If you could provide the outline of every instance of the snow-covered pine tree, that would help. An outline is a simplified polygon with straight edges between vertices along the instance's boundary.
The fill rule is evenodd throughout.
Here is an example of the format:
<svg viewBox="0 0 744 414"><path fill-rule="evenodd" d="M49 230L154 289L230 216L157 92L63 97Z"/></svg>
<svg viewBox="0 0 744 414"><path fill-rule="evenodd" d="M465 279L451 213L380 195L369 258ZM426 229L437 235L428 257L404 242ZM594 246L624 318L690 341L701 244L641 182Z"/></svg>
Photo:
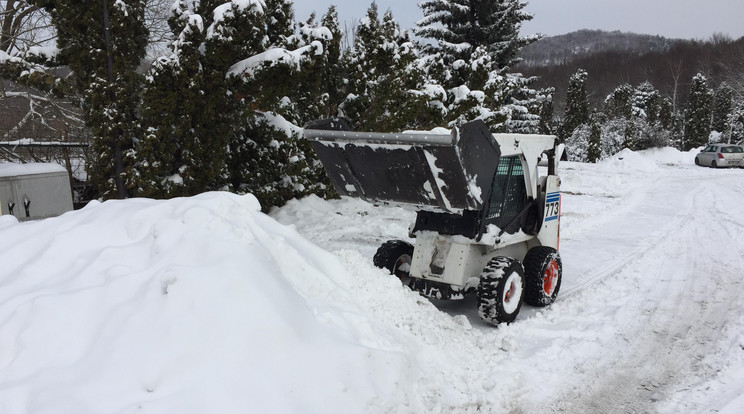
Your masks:
<svg viewBox="0 0 744 414"><path fill-rule="evenodd" d="M307 21L299 25L300 41L299 46L314 48L314 54L300 63L299 70L293 70L293 79L288 80L288 84L295 90L290 89L283 95L290 97L295 107L293 113L281 112L285 117L298 125L303 125L311 121L336 115L338 106L341 100L342 72L339 62L341 57L340 44L342 36L339 26L337 13L335 7L331 6L327 12L321 18L320 23L316 22L314 15Z"/></svg>
<svg viewBox="0 0 744 414"><path fill-rule="evenodd" d="M450 124L463 122L477 118L482 119L494 130L538 131L539 127L539 114L531 114L529 109L538 110L539 106L532 103L536 92L528 87L535 79L525 79L521 74L509 73L510 69L519 61L518 53L526 45L534 41L539 37L520 37L519 32L522 22L529 20L533 17L523 11L526 4L518 0L427 0L419 3L425 16L418 24L417 35L431 40L433 44L423 49L429 70L428 75L437 82L426 83L441 85L447 92L446 121Z"/></svg>
<svg viewBox="0 0 744 414"><path fill-rule="evenodd" d="M588 74L584 69L579 69L575 74L570 77L567 91L565 115L563 123L559 129L558 136L561 141L564 141L573 134L573 131L579 126L588 122L589 118L589 104L587 96L587 84Z"/></svg>
<svg viewBox="0 0 744 414"><path fill-rule="evenodd" d="M325 117L338 116L338 107L343 100L344 96L343 91L343 67L340 63L342 54L341 49L341 42L343 37L338 18L338 13L335 6L331 6L326 13L321 19L320 26L328 29L332 36L331 40L326 44L326 51L324 60L322 66L319 71L321 74L323 92L328 95L325 100L327 104L321 115Z"/></svg>
<svg viewBox="0 0 744 414"><path fill-rule="evenodd" d="M702 74L698 73L693 77L689 94L687 108L685 113L683 150L687 151L707 144L711 130L711 119L713 94L709 87L706 77Z"/></svg>
<svg viewBox="0 0 744 414"><path fill-rule="evenodd" d="M605 99L603 113L611 119L616 118L621 118L630 119L633 113L632 106L633 88L628 84L623 84L614 89Z"/></svg>
<svg viewBox="0 0 744 414"><path fill-rule="evenodd" d="M738 143L744 140L744 101L739 101L734 107L731 113L728 118L728 123L730 127L731 135L730 141L733 143Z"/></svg>
<svg viewBox="0 0 744 414"><path fill-rule="evenodd" d="M139 147L142 195L167 197L191 195L224 187L226 183L228 145L234 134L240 108L244 103L238 91L239 80L225 77L235 60L254 55L264 50L267 40L263 0L235 1L204 1L193 3L181 0L175 3L169 23L176 39L173 46L173 53L156 61L148 78L143 108L143 114L148 126L147 134Z"/></svg>
<svg viewBox="0 0 744 414"><path fill-rule="evenodd" d="M140 98L139 94L140 78L135 71L145 54L148 32L144 24L144 0L110 0L94 2L85 2L66 0L36 0L32 2L49 12L58 34L59 62L71 67L78 91L82 94L86 123L94 137L90 158L87 162L86 168L90 183L96 187L103 198L123 198L129 196L136 179L136 172L133 167L135 154L133 148L141 133L137 110ZM105 14L108 19L109 37L104 28ZM110 53L107 53L106 38L110 38Z"/></svg>
<svg viewBox="0 0 744 414"><path fill-rule="evenodd" d="M146 79L143 97L143 124L148 127L138 147L140 179L138 195L159 198L191 195L210 187L205 182L214 180L217 174L208 170L203 174L198 167L201 163L199 144L206 142L205 131L201 126L202 121L209 125L213 121L204 114L204 69L200 49L204 39L204 21L199 14L190 14L184 17L180 15L171 19L171 26L176 28L178 37L173 46L173 54L159 58L154 62ZM179 25L181 18L185 24Z"/></svg>
<svg viewBox="0 0 744 414"><path fill-rule="evenodd" d="M230 144L228 174L230 186L236 192L250 192L256 196L265 210L281 205L289 199L313 193L324 196L333 193L320 164L314 157L308 142L301 139L301 132L298 126L322 116L328 116L330 95L326 89L330 85L325 77L336 64L341 39L335 9L331 8L321 21L331 22L331 28L316 24L314 15L298 27L299 35L288 39L286 47L269 47L234 64L226 76L245 104L239 113L239 120ZM264 23L268 27L275 21L267 17Z"/></svg>
<svg viewBox="0 0 744 414"><path fill-rule="evenodd" d="M601 139L601 158L603 159L613 155L627 147L628 124L633 121L622 118L610 118L605 121L600 123L602 128Z"/></svg>
<svg viewBox="0 0 744 414"><path fill-rule="evenodd" d="M293 4L291 0L264 0L265 6L265 11L267 22L266 29L267 43L272 47L292 48L297 45L294 37L295 19L293 8Z"/></svg>
<svg viewBox="0 0 744 414"><path fill-rule="evenodd" d="M662 99L661 94L647 81L640 84L635 90L631 101L632 109L632 115L628 130L629 135L626 140L628 149L640 150L668 145L670 133L666 129L671 122L671 102L667 99Z"/></svg>
<svg viewBox="0 0 744 414"><path fill-rule="evenodd" d="M659 114L658 118L659 124L664 130L671 130L673 126L673 116L674 118L673 109L673 105L671 99L667 97L665 97L660 100L659 107Z"/></svg>
<svg viewBox="0 0 744 414"><path fill-rule="evenodd" d="M636 87L632 99L632 116L644 120L651 125L655 124L658 120L659 116L661 97L659 93L650 82L646 81Z"/></svg>
<svg viewBox="0 0 744 414"><path fill-rule="evenodd" d="M733 101L734 89L725 82L722 82L715 91L714 98L714 102L712 112L712 121L711 126L712 130L723 134L725 140L727 140L730 128L728 122L729 116L733 109Z"/></svg>
<svg viewBox="0 0 744 414"><path fill-rule="evenodd" d="M345 75L346 95L340 107L341 116L348 120L353 129L362 129L362 118L367 108L371 106L372 97L368 93L369 86L374 83L377 77L381 76L377 67L378 61L377 55L381 48L382 34L377 3L373 2L367 11L365 17L359 21L355 34L352 48L346 52L343 61Z"/></svg>
<svg viewBox="0 0 744 414"><path fill-rule="evenodd" d="M590 124L589 123L590 128L588 140L587 157L587 161L591 163L597 163L601 158L601 128L600 123L596 114L591 117Z"/></svg>
<svg viewBox="0 0 744 414"><path fill-rule="evenodd" d="M416 98L409 92L412 72L417 72L409 66L415 58L415 50L406 32L402 32L399 25L389 10L383 16L380 21L376 3L372 3L365 17L359 22L354 43L344 58L344 64L346 75L346 96L340 108L341 115L348 120L353 128L359 130L373 130L383 132L405 129L416 116L414 112Z"/></svg>
<svg viewBox="0 0 744 414"><path fill-rule="evenodd" d="M399 111L399 117L405 120L406 129L419 130L428 130L445 124L445 119L448 112L446 104L448 99L447 92L438 80L444 72L444 67L441 60L437 55L418 57L418 48L412 43L404 43L404 51L414 59L406 67L402 74L404 87L407 92L404 108Z"/></svg>
<svg viewBox="0 0 744 414"><path fill-rule="evenodd" d="M554 120L554 112L553 95L556 89L551 87L539 91L538 96L544 97L543 98L540 104L539 114L540 122L539 133L551 135L555 133Z"/></svg>
<svg viewBox="0 0 744 414"><path fill-rule="evenodd" d="M579 162L588 162L589 145L591 133L591 126L588 124L582 124L575 128L571 135L565 140L565 156L568 161Z"/></svg>

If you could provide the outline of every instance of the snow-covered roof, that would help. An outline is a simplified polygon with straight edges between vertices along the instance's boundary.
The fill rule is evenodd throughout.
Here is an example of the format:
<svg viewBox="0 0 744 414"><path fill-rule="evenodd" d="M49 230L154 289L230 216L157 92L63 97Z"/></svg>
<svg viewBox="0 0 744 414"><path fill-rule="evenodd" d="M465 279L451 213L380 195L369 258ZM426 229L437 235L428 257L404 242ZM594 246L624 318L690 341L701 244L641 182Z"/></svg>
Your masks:
<svg viewBox="0 0 744 414"><path fill-rule="evenodd" d="M49 173L66 172L65 168L58 164L52 163L28 163L24 164L18 163L0 163L0 177L7 177L25 175L45 174Z"/></svg>

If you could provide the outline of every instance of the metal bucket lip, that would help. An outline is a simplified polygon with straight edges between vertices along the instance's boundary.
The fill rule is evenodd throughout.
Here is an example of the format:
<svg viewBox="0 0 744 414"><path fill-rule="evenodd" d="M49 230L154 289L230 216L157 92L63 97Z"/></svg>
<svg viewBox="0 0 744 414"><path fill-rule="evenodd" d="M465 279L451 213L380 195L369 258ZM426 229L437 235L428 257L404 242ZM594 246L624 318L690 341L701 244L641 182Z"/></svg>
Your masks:
<svg viewBox="0 0 744 414"><path fill-rule="evenodd" d="M439 134L426 132L406 133L392 133L362 132L338 130L325 130L304 128L304 136L308 139L316 141L327 141L339 143L354 143L359 142L377 144L387 144L394 145L396 144L409 145L453 146L456 142L456 136L454 133L448 134Z"/></svg>

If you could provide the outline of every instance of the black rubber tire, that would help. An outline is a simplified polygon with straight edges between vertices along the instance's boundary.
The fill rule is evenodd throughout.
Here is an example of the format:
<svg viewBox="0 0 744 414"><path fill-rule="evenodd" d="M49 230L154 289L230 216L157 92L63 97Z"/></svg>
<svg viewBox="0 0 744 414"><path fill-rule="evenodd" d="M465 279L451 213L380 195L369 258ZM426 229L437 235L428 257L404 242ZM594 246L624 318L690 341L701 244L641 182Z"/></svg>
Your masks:
<svg viewBox="0 0 744 414"><path fill-rule="evenodd" d="M412 259L414 247L410 243L400 240L391 240L382 244L378 249L373 258L373 264L377 267L387 269L390 273L396 275L400 280L409 276L411 259Z"/></svg>
<svg viewBox="0 0 744 414"><path fill-rule="evenodd" d="M523 266L518 260L505 257L495 257L488 262L481 275L477 291L478 311L479 315L484 322L495 326L501 323L509 323L515 320L521 306L524 293L524 287L525 283Z"/></svg>
<svg viewBox="0 0 744 414"><path fill-rule="evenodd" d="M714 159L711 163L711 167L713 168L717 168L717 164L715 160Z"/></svg>
<svg viewBox="0 0 744 414"><path fill-rule="evenodd" d="M524 302L532 306L539 307L544 307L552 304L555 300L560 289L562 278L562 262L559 254L554 248L545 246L539 246L530 249L524 259L525 277L526 282L525 291Z"/></svg>
<svg viewBox="0 0 744 414"><path fill-rule="evenodd" d="M698 166L700 165L700 161L699 161L698 157L695 157L694 161L695 165L699 165Z"/></svg>

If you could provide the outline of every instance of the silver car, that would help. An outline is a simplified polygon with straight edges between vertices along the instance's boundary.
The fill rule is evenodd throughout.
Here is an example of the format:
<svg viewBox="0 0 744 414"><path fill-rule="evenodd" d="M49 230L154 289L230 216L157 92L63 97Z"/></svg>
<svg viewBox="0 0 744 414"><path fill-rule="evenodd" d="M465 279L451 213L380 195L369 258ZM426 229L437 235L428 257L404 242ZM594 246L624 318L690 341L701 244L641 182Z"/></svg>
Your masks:
<svg viewBox="0 0 744 414"><path fill-rule="evenodd" d="M742 146L731 144L710 144L695 156L695 165L708 166L715 168L722 167L744 167L744 149Z"/></svg>

